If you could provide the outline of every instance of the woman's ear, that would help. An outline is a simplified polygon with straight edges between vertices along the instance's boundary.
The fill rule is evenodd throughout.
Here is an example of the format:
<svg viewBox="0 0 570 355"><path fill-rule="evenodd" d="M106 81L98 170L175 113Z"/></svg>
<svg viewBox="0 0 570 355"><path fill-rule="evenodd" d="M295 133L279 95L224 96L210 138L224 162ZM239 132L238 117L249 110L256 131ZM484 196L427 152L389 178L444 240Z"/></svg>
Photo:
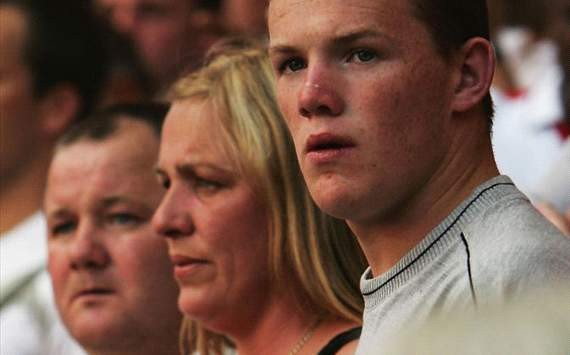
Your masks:
<svg viewBox="0 0 570 355"><path fill-rule="evenodd" d="M40 99L40 116L42 119L42 129L45 135L52 139L56 139L76 120L82 105L81 99L77 91L72 85L62 84L54 87Z"/></svg>
<svg viewBox="0 0 570 355"><path fill-rule="evenodd" d="M462 47L458 57L458 63L460 70L460 76L456 88L452 107L455 112L463 112L468 111L480 104L488 94L492 81L495 68L495 54L492 44L486 39L479 37L475 37L467 41Z"/></svg>

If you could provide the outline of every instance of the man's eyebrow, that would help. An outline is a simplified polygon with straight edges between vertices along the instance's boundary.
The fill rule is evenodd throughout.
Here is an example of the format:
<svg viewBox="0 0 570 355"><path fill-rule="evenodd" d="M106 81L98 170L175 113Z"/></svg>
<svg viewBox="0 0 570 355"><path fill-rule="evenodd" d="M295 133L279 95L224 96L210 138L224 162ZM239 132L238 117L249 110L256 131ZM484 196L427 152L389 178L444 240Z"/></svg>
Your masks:
<svg viewBox="0 0 570 355"><path fill-rule="evenodd" d="M342 45L351 43L357 41L361 39L370 38L384 38L390 40L390 37L386 34L380 31L369 29L356 30L350 31L339 35L333 38L332 42L334 46ZM277 44L269 47L269 54L288 54L293 53L299 51L296 47L292 45L282 44Z"/></svg>
<svg viewBox="0 0 570 355"><path fill-rule="evenodd" d="M270 55L273 54L288 54L292 53L297 52L297 51L294 46L284 45L273 45L269 47L268 51Z"/></svg>
<svg viewBox="0 0 570 355"><path fill-rule="evenodd" d="M121 203L131 203L136 202L129 199L123 196L110 196L102 199L101 204L102 208L108 208Z"/></svg>
<svg viewBox="0 0 570 355"><path fill-rule="evenodd" d="M348 32L340 35L335 38L333 42L340 44L344 44L354 42L364 38L376 38L380 37L384 38L389 39L389 36L382 32L376 30L366 29L361 30L357 30Z"/></svg>
<svg viewBox="0 0 570 355"><path fill-rule="evenodd" d="M69 209L62 207L63 208L58 208L53 211L44 211L44 212L48 218L48 219L53 218L63 218L68 216L72 214L72 213Z"/></svg>

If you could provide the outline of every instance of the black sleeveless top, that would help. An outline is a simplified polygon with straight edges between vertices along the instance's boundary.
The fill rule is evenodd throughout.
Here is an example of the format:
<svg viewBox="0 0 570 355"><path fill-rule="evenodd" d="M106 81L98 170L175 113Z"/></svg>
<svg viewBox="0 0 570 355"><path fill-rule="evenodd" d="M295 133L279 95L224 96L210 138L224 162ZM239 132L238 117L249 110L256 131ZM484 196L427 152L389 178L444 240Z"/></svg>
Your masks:
<svg viewBox="0 0 570 355"><path fill-rule="evenodd" d="M317 355L333 355L337 353L343 346L350 342L360 338L362 327L356 327L340 333L330 340L328 344L319 351Z"/></svg>

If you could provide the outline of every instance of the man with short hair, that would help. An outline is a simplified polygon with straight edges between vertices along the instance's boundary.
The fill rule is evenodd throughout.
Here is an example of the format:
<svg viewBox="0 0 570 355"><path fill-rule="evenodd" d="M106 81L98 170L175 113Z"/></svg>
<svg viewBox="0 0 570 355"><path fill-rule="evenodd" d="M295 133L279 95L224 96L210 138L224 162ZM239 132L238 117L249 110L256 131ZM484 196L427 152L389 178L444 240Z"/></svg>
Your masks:
<svg viewBox="0 0 570 355"><path fill-rule="evenodd" d="M24 355L29 354L70 354L74 350L68 349L65 335L55 335L58 323L51 296L49 280L45 271L45 223L40 211L46 173L54 142L67 127L92 109L96 102L106 74L106 60L98 27L85 2L73 0L0 0L0 260L0 353Z"/></svg>
<svg viewBox="0 0 570 355"><path fill-rule="evenodd" d="M491 148L490 135L492 108L489 92L495 61L489 37L485 1L385 0L272 0L269 8L270 56L276 72L278 100L292 134L301 168L313 198L324 211L336 217L345 219L359 240L370 266L361 278L361 288L365 301L364 326L357 354L379 353L376 346L414 322L420 322L435 312L505 301L534 289L570 282L570 242L538 213L507 177L498 175Z"/></svg>
<svg viewBox="0 0 570 355"><path fill-rule="evenodd" d="M57 146L49 171L44 206L48 227L48 268L52 280L57 308L64 323L70 333L90 355L108 355L171 355L178 354L178 332L181 322L181 315L177 307L178 290L164 240L152 230L149 222L164 193L155 178L153 169L157 159L161 126L167 110L167 105L151 104L136 104L112 107L82 122L64 135Z"/></svg>

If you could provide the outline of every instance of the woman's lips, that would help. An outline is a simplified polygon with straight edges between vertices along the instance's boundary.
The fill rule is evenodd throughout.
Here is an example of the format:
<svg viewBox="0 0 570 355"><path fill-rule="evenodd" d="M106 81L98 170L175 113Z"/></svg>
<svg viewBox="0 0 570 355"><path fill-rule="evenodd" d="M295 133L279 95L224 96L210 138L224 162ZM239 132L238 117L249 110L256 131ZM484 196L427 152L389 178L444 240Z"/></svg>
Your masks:
<svg viewBox="0 0 570 355"><path fill-rule="evenodd" d="M174 267L174 275L176 279L187 279L192 277L209 264L207 260L178 255L172 255L170 257Z"/></svg>

